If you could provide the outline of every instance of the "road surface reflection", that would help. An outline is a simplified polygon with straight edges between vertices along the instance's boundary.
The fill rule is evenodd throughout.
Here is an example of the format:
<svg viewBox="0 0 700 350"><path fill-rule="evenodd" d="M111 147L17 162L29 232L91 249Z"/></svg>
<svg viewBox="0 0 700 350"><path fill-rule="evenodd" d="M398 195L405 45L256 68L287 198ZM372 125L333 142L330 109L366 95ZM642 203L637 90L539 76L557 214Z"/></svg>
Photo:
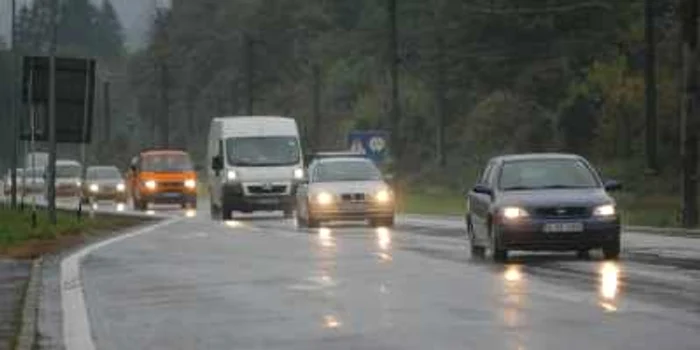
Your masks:
<svg viewBox="0 0 700 350"><path fill-rule="evenodd" d="M600 305L605 311L612 312L617 311L617 306L619 291L620 267L618 263L614 262L605 262L601 264L599 271L599 283Z"/></svg>

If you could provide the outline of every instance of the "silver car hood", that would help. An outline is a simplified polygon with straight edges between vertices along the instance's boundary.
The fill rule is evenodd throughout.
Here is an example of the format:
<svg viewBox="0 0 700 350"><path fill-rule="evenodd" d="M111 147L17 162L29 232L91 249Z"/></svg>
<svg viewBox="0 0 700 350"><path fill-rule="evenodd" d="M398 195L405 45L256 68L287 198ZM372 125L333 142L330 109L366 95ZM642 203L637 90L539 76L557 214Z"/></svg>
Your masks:
<svg viewBox="0 0 700 350"><path fill-rule="evenodd" d="M309 191L313 193L326 192L336 195L354 193L364 193L369 194L377 192L383 189L388 189L387 184L383 181L343 181L341 182L327 182L310 184Z"/></svg>

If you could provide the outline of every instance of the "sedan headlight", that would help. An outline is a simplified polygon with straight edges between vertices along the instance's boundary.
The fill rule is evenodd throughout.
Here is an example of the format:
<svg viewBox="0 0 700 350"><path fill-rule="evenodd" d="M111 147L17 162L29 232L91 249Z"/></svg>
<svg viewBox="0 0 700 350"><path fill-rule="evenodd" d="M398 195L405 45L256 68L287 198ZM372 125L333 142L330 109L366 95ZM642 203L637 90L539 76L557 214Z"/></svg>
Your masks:
<svg viewBox="0 0 700 350"><path fill-rule="evenodd" d="M603 217L610 217L616 215L616 210L615 206L611 204L606 204L608 205L602 205L595 208L593 212L594 216Z"/></svg>
<svg viewBox="0 0 700 350"><path fill-rule="evenodd" d="M195 189L196 187L196 181L193 179L189 179L184 182L185 187L189 189Z"/></svg>
<svg viewBox="0 0 700 350"><path fill-rule="evenodd" d="M332 204L334 199L332 195L330 193L326 192L319 192L315 197L316 204L323 205L323 206Z"/></svg>
<svg viewBox="0 0 700 350"><path fill-rule="evenodd" d="M145 187L150 190L155 190L157 186L157 183L155 181L151 180L145 182Z"/></svg>
<svg viewBox="0 0 700 350"><path fill-rule="evenodd" d="M510 220L515 220L523 218L528 217L528 213L523 209L518 207L506 207L502 209L501 213L503 217L504 218Z"/></svg>
<svg viewBox="0 0 700 350"><path fill-rule="evenodd" d="M391 191L384 189L377 192L374 197L377 202L382 203L387 203L391 201L392 199Z"/></svg>
<svg viewBox="0 0 700 350"><path fill-rule="evenodd" d="M293 176L295 180L302 180L304 177L304 173L303 169L299 168L295 168L297 169L294 169Z"/></svg>
<svg viewBox="0 0 700 350"><path fill-rule="evenodd" d="M124 192L126 189L126 187L124 183L118 183L116 187L117 191L122 192Z"/></svg>
<svg viewBox="0 0 700 350"><path fill-rule="evenodd" d="M230 181L234 181L238 179L238 174L233 170L228 170L226 176L227 180Z"/></svg>
<svg viewBox="0 0 700 350"><path fill-rule="evenodd" d="M97 184L91 184L89 187L90 191L94 193L100 192L99 191L99 185Z"/></svg>

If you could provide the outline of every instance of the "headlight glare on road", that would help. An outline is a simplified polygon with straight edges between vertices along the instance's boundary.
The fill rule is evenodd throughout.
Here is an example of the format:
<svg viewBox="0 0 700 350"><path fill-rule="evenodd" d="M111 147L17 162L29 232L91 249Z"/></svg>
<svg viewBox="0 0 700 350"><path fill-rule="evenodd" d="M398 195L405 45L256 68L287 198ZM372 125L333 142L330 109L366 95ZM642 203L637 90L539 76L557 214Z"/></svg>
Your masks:
<svg viewBox="0 0 700 350"><path fill-rule="evenodd" d="M157 184L154 180L150 180L145 182L145 187L150 190L155 190L157 186Z"/></svg>
<svg viewBox="0 0 700 350"><path fill-rule="evenodd" d="M297 169L294 169L293 176L295 180L302 180L304 177L304 173L303 169L299 168L295 168Z"/></svg>
<svg viewBox="0 0 700 350"><path fill-rule="evenodd" d="M227 175L226 177L228 181L234 181L238 179L238 174L233 170L228 170L226 175Z"/></svg>
<svg viewBox="0 0 700 350"><path fill-rule="evenodd" d="M116 187L117 191L122 192L124 192L126 189L125 184L121 183L118 183Z"/></svg>
<svg viewBox="0 0 700 350"><path fill-rule="evenodd" d="M99 192L99 185L97 184L91 184L89 188L91 192L95 193Z"/></svg>
<svg viewBox="0 0 700 350"><path fill-rule="evenodd" d="M189 189L193 189L196 188L196 181L193 179L189 179L184 182L185 187Z"/></svg>
<svg viewBox="0 0 700 350"><path fill-rule="evenodd" d="M329 205L333 203L333 197L330 193L326 192L321 192L316 195L315 199L317 204L325 206L325 205Z"/></svg>
<svg viewBox="0 0 700 350"><path fill-rule="evenodd" d="M391 201L392 197L390 191L386 190L387 189L382 189L375 194L375 200L380 203L387 203Z"/></svg>
<svg viewBox="0 0 700 350"><path fill-rule="evenodd" d="M506 207L501 210L502 216L506 219L511 220L515 220L527 217L528 213L523 209L518 207Z"/></svg>
<svg viewBox="0 0 700 350"><path fill-rule="evenodd" d="M613 216L616 214L616 210L615 206L611 204L606 204L608 205L602 205L595 208L594 213L595 216L604 217L608 217Z"/></svg>

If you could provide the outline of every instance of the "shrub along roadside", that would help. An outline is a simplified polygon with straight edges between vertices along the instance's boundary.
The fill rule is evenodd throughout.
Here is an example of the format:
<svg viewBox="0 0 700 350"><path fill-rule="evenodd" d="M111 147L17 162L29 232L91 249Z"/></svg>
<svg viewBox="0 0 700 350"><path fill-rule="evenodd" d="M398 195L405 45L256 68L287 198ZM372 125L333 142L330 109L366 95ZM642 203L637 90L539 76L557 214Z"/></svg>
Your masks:
<svg viewBox="0 0 700 350"><path fill-rule="evenodd" d="M98 214L93 217L83 216L82 220L78 220L75 212L61 211L57 213L58 223L54 226L48 222L46 213L41 210L37 212L37 226L32 229L31 220L31 213L27 211L18 211L0 207L0 256L21 259L32 259L47 253L52 253L79 243L88 237L103 234L107 234L127 228L136 226L144 223L146 219L136 217L102 214Z"/></svg>

